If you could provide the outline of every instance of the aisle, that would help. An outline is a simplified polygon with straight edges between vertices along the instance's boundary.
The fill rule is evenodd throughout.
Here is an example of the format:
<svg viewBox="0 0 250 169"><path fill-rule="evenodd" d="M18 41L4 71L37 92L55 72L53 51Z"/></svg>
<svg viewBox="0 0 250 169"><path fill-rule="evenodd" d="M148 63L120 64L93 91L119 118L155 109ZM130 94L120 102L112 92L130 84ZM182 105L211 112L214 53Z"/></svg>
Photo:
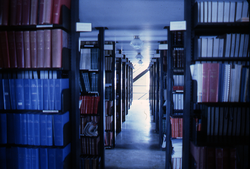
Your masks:
<svg viewBox="0 0 250 169"><path fill-rule="evenodd" d="M116 145L115 149L105 149L105 168L108 169L165 169L165 152L160 150L158 143L158 134L155 133L155 123L151 123L148 100L134 100L132 105L126 117L126 122L123 123L122 128L122 132L117 135L116 140Z"/></svg>

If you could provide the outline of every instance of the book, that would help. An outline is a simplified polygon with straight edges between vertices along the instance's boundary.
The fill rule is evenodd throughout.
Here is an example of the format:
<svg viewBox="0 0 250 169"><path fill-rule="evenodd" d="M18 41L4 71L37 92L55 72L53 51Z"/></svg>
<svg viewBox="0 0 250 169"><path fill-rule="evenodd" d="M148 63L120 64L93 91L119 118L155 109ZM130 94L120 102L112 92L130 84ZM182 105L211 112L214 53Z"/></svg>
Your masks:
<svg viewBox="0 0 250 169"><path fill-rule="evenodd" d="M44 30L44 56L43 67L46 68L50 68L51 66L51 30Z"/></svg>
<svg viewBox="0 0 250 169"><path fill-rule="evenodd" d="M38 89L39 91L38 86L38 79L30 79L31 97L31 109L34 110L39 110L38 107L38 97L41 97L37 94L39 94Z"/></svg>
<svg viewBox="0 0 250 169"><path fill-rule="evenodd" d="M62 148L57 148L56 151L56 159L55 157L56 163L56 168L60 169L61 168L68 168L70 167L69 164L68 165L66 161L67 155L68 157L71 151L71 144L68 144L66 147Z"/></svg>
<svg viewBox="0 0 250 169"><path fill-rule="evenodd" d="M34 114L34 122L33 120L34 126L34 137L33 135L34 139L34 145L36 146L40 146L41 142L40 136L41 138L40 127L40 119L41 115L39 114Z"/></svg>
<svg viewBox="0 0 250 169"><path fill-rule="evenodd" d="M45 13L46 9L46 5L45 7L46 3L47 0L39 0L39 6L38 4L39 12L39 21L38 22L40 25L45 24L45 19L46 11Z"/></svg>
<svg viewBox="0 0 250 169"><path fill-rule="evenodd" d="M236 6L236 2L230 2L230 9L229 16L230 14L229 18L229 22L235 22L235 14Z"/></svg>
<svg viewBox="0 0 250 169"><path fill-rule="evenodd" d="M5 26L9 25L9 9L10 9L9 7L10 1L8 0L4 1L1 1L1 9L0 7L1 11L0 9L1 13L0 14L1 16L0 19L1 17L0 21L0 25L5 25Z"/></svg>
<svg viewBox="0 0 250 169"><path fill-rule="evenodd" d="M69 88L69 79L55 79L55 110L62 110L62 91L65 89Z"/></svg>
<svg viewBox="0 0 250 169"><path fill-rule="evenodd" d="M14 26L16 25L17 9L17 0L10 0L10 5L9 5L11 13L10 11L10 19L9 17L10 20L9 25Z"/></svg>
<svg viewBox="0 0 250 169"><path fill-rule="evenodd" d="M11 109L15 110L16 108L16 88L15 79L9 79L9 93L10 101ZM6 78L5 80L7 80Z"/></svg>
<svg viewBox="0 0 250 169"><path fill-rule="evenodd" d="M48 155L48 148L40 148L39 151L39 164L40 168L48 169L48 160L49 162Z"/></svg>
<svg viewBox="0 0 250 169"><path fill-rule="evenodd" d="M38 21L37 23L37 17L38 11L37 13L38 9L38 0L30 0L31 5L30 10L30 25L37 25Z"/></svg>
<svg viewBox="0 0 250 169"><path fill-rule="evenodd" d="M0 168L5 169L7 169L7 162L6 153L7 155L6 151L6 147L0 147L0 160L1 158Z"/></svg>
<svg viewBox="0 0 250 169"><path fill-rule="evenodd" d="M51 115L47 115L47 128L46 126L47 134L47 146L52 146L53 144L53 116Z"/></svg>
<svg viewBox="0 0 250 169"><path fill-rule="evenodd" d="M17 62L16 46L16 44L15 31L8 31L8 44L9 48L10 64L11 68L16 68L18 67Z"/></svg>
<svg viewBox="0 0 250 169"><path fill-rule="evenodd" d="M16 31L15 34L16 38L15 36L16 40L16 50L17 60L18 66L19 68L23 68L25 67L24 48L24 41L23 41L24 39L23 34L24 36L23 31Z"/></svg>
<svg viewBox="0 0 250 169"><path fill-rule="evenodd" d="M30 31L30 50L31 66L33 68L37 68L37 60L38 62L37 55L37 32L35 31Z"/></svg>
<svg viewBox="0 0 250 169"><path fill-rule="evenodd" d="M32 113L28 113L27 116L27 121L28 135L27 134L28 138L27 141L29 146L30 145L34 145L35 143L34 136L35 132L38 132L34 130L34 114Z"/></svg>
<svg viewBox="0 0 250 169"><path fill-rule="evenodd" d="M10 60L9 49L8 40L8 36L7 31L0 31L0 44L1 44L0 46L2 54L2 56L6 56L1 58L3 59L3 67L6 68L10 68Z"/></svg>
<svg viewBox="0 0 250 169"><path fill-rule="evenodd" d="M25 105L24 100L25 99L24 94L24 79L16 79L15 81L16 85L15 83L16 89L16 105L17 103L16 108L19 109L25 109Z"/></svg>
<svg viewBox="0 0 250 169"><path fill-rule="evenodd" d="M7 144L7 114L5 113L2 114L1 112L0 117L0 144ZM1 159L3 159L2 157Z"/></svg>
<svg viewBox="0 0 250 169"><path fill-rule="evenodd" d="M209 87L208 96L209 94L208 102L218 102L218 97L219 81L219 70L220 64L218 63L212 63L210 64L209 65L209 77L208 77L209 83Z"/></svg>
<svg viewBox="0 0 250 169"><path fill-rule="evenodd" d="M21 119L21 144L27 145L28 143L28 130L27 126L28 128L27 122L28 122L27 118L27 114L22 113L21 116L20 121Z"/></svg>
<svg viewBox="0 0 250 169"><path fill-rule="evenodd" d="M40 145L45 146L49 145L48 144L47 141L48 143L47 136L47 116L49 115L43 114L40 116Z"/></svg>
<svg viewBox="0 0 250 169"><path fill-rule="evenodd" d="M69 10L70 8L70 0L53 0L54 1L53 4L52 23L55 24L60 24L61 22L61 9L64 4Z"/></svg>
<svg viewBox="0 0 250 169"><path fill-rule="evenodd" d="M49 85L50 87L49 83L49 79L44 79L42 80L43 86L43 109L45 110L49 110L49 101L50 89Z"/></svg>
<svg viewBox="0 0 250 169"><path fill-rule="evenodd" d="M237 20L241 19L242 15L243 2L235 2L237 3L236 6L236 16L235 20L237 21Z"/></svg>
<svg viewBox="0 0 250 169"><path fill-rule="evenodd" d="M44 23L47 24L51 24L52 22L52 15L53 1L55 0L46 0L45 3L45 16Z"/></svg>
<svg viewBox="0 0 250 169"><path fill-rule="evenodd" d="M69 133L68 134L69 129L69 125L66 124L69 123L69 112L67 112L63 114L54 115L54 145L57 146L65 146L63 145L67 144L66 139L65 139Z"/></svg>
<svg viewBox="0 0 250 169"><path fill-rule="evenodd" d="M30 19L31 5L31 0L22 0L22 16L21 14L22 18L22 25L30 25Z"/></svg>
<svg viewBox="0 0 250 169"><path fill-rule="evenodd" d="M37 47L37 68L43 68L44 66L45 49L45 39L44 30L37 30L36 32L37 38L36 36L37 43L36 41Z"/></svg>
<svg viewBox="0 0 250 169"><path fill-rule="evenodd" d="M24 109L29 110L31 110L32 105L30 104L32 103L31 100L31 80L29 79L23 79L23 89L22 89L24 92Z"/></svg>
<svg viewBox="0 0 250 169"><path fill-rule="evenodd" d="M24 31L23 34L23 42L24 58L24 67L27 68L31 68L31 53L30 53L31 51L30 46L31 48L30 43L30 31Z"/></svg>

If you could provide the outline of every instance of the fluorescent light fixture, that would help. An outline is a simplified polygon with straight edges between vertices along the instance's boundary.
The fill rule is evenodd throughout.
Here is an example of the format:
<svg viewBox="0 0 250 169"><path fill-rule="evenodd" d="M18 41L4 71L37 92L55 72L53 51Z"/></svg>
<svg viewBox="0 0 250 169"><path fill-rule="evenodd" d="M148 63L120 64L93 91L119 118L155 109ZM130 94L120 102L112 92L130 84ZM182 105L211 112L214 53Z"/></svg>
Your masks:
<svg viewBox="0 0 250 169"><path fill-rule="evenodd" d="M131 46L136 49L140 49L143 45L143 43L140 39L138 35L137 35L135 36L134 37L134 38L130 43Z"/></svg>
<svg viewBox="0 0 250 169"><path fill-rule="evenodd" d="M159 50L168 50L168 44L159 44Z"/></svg>
<svg viewBox="0 0 250 169"><path fill-rule="evenodd" d="M170 24L170 31L182 31L186 30L186 21L171 21Z"/></svg>
<svg viewBox="0 0 250 169"><path fill-rule="evenodd" d="M76 25L76 32L91 32L92 30L92 24L90 23L83 23L77 22Z"/></svg>
<svg viewBox="0 0 250 169"><path fill-rule="evenodd" d="M138 64L142 64L143 63L141 59L138 61Z"/></svg>
<svg viewBox="0 0 250 169"><path fill-rule="evenodd" d="M143 57L139 51L137 55L136 54L136 59L141 60Z"/></svg>

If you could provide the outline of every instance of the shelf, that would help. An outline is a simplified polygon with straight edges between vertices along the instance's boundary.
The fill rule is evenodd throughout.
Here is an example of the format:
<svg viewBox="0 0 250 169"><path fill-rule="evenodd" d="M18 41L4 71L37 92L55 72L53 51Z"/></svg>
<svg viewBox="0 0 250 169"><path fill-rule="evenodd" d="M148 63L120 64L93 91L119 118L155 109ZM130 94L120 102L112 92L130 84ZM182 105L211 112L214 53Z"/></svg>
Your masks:
<svg viewBox="0 0 250 169"><path fill-rule="evenodd" d="M193 103L199 105L203 105L217 107L249 107L249 103L250 105L249 101L248 103L238 102L203 102L199 103Z"/></svg>
<svg viewBox="0 0 250 169"><path fill-rule="evenodd" d="M80 69L80 71L84 71L93 72L99 72L99 70L97 69Z"/></svg>
<svg viewBox="0 0 250 169"><path fill-rule="evenodd" d="M193 62L198 61L216 61L220 62L223 61L221 62L225 61L223 62L234 61L249 61L250 58L248 57L209 57L201 58L203 57L199 57L193 60L195 61Z"/></svg>

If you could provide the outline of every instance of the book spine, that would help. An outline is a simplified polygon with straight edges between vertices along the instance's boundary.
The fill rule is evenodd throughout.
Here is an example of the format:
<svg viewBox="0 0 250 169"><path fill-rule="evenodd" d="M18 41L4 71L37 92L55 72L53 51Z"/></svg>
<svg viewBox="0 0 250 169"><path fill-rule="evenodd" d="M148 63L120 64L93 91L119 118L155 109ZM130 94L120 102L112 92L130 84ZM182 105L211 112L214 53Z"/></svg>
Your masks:
<svg viewBox="0 0 250 169"><path fill-rule="evenodd" d="M40 120L40 143L42 146L46 146L48 145L47 142L47 115L43 115L45 114L41 115Z"/></svg>
<svg viewBox="0 0 250 169"><path fill-rule="evenodd" d="M53 4L52 23L55 24L60 24L61 16L61 11L62 5L64 5L68 8L70 9L70 0L54 0Z"/></svg>
<svg viewBox="0 0 250 169"><path fill-rule="evenodd" d="M62 39L63 41L62 36L62 30L58 29L54 29L53 31L52 29L52 67L55 68L61 68L62 64L62 42L63 44Z"/></svg>
<svg viewBox="0 0 250 169"><path fill-rule="evenodd" d="M10 68L10 60L9 49L8 40L8 36L7 31L4 31L0 32L0 46L2 54L2 56L6 56L4 57L3 58L3 67L6 68Z"/></svg>
<svg viewBox="0 0 250 169"><path fill-rule="evenodd" d="M24 42L23 31L17 31L16 33L15 31L16 38L15 36L16 40L16 44L17 56L18 67L20 68L24 68L25 66L24 61L25 63L24 58Z"/></svg>
<svg viewBox="0 0 250 169"><path fill-rule="evenodd" d="M38 114L35 114L34 117L34 144L35 146L39 146L41 144L40 139L40 133L41 135L40 130L40 116L42 115Z"/></svg>
<svg viewBox="0 0 250 169"><path fill-rule="evenodd" d="M37 43L36 41L37 45L37 67L39 68L43 68L44 66L43 61L44 63L44 53L45 55L44 48L44 30L37 30L37 39L36 37Z"/></svg>
<svg viewBox="0 0 250 169"><path fill-rule="evenodd" d="M46 12L44 11L46 11L46 7L45 6L46 0L39 0L39 22L37 23L41 24L45 24L45 16Z"/></svg>
<svg viewBox="0 0 250 169"><path fill-rule="evenodd" d="M15 26L16 25L16 21L17 7L17 0L10 0L10 24L11 26Z"/></svg>
<svg viewBox="0 0 250 169"><path fill-rule="evenodd" d="M37 36L37 32L35 31L30 31L30 50L31 66L33 68L37 68L37 39L36 41Z"/></svg>
<svg viewBox="0 0 250 169"><path fill-rule="evenodd" d="M2 11L2 25L6 26L9 25L9 8L10 10L9 6L10 2L9 0L4 0L6 1L0 1L2 2L1 6L2 5L1 9Z"/></svg>
<svg viewBox="0 0 250 169"><path fill-rule="evenodd" d="M54 117L52 115L48 115L47 118L47 129L46 127L47 131L47 144L48 146L52 146L53 144L53 129L52 131L53 127L52 122L53 121L52 117Z"/></svg>
<svg viewBox="0 0 250 169"><path fill-rule="evenodd" d="M37 13L38 9L38 0L29 0L31 1L30 14L30 25L37 25L37 17L38 11Z"/></svg>
<svg viewBox="0 0 250 169"><path fill-rule="evenodd" d="M46 0L45 3L45 23L47 24L51 24L52 22L52 14L53 0Z"/></svg>
<svg viewBox="0 0 250 169"><path fill-rule="evenodd" d="M51 30L44 30L44 37L45 35L44 40L44 67L46 68L50 68L51 66Z"/></svg>
<svg viewBox="0 0 250 169"><path fill-rule="evenodd" d="M207 101L212 102L218 102L218 96L219 80L219 63L212 63L208 66L210 66L209 71L210 69L209 78L209 90L208 95L209 93L209 100Z"/></svg>
<svg viewBox="0 0 250 169"><path fill-rule="evenodd" d="M16 7L16 25L22 25L22 6L23 0L16 0L16 4L17 2Z"/></svg>
<svg viewBox="0 0 250 169"><path fill-rule="evenodd" d="M16 68L18 67L17 62L16 48L16 44L15 31L9 31L8 34L8 42L9 48L10 64L11 68Z"/></svg>
<svg viewBox="0 0 250 169"><path fill-rule="evenodd" d="M29 25L30 23L30 16L31 4L31 0L22 0L22 25Z"/></svg>
<svg viewBox="0 0 250 169"><path fill-rule="evenodd" d="M31 50L30 46L31 48L30 43L30 31L24 31L23 33L24 37L23 35L24 41L23 39L24 47L24 63L25 61L24 66L26 68L31 68L31 58L30 54Z"/></svg>
<svg viewBox="0 0 250 169"><path fill-rule="evenodd" d="M30 79L23 79L24 89L24 101L25 107L23 107L27 110L31 110L31 88Z"/></svg>
<svg viewBox="0 0 250 169"><path fill-rule="evenodd" d="M209 63L204 63L203 66L203 71L202 80L203 78L202 83L202 102L208 102L209 95L208 90L209 92L209 71L210 73L209 68Z"/></svg>

